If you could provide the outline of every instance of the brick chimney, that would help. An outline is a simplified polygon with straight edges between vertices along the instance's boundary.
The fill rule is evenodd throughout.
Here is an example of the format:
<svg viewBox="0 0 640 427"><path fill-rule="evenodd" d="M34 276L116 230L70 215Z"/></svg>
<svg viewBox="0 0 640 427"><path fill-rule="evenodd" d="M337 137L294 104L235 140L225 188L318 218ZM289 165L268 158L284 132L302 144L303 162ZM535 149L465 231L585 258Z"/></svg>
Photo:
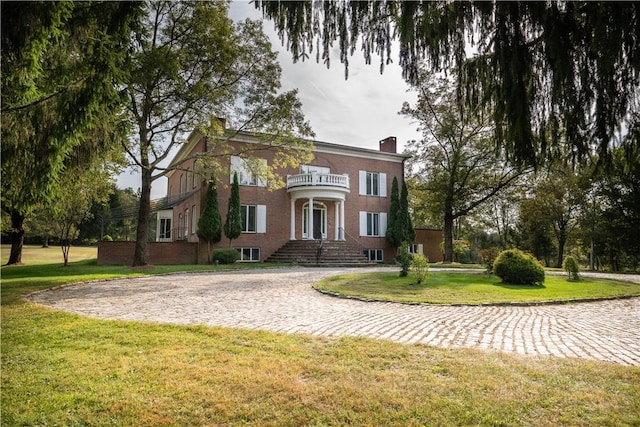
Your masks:
<svg viewBox="0 0 640 427"><path fill-rule="evenodd" d="M396 143L396 137L391 136L384 139L379 142L379 150L382 152L392 153L396 153L397 152Z"/></svg>

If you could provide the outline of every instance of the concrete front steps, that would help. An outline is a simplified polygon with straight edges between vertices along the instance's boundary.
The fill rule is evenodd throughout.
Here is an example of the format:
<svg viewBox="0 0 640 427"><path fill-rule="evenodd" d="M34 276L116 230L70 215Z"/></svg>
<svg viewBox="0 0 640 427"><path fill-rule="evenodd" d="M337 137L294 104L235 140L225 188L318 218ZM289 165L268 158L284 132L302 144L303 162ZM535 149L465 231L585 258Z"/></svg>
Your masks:
<svg viewBox="0 0 640 427"><path fill-rule="evenodd" d="M367 266L374 265L364 255L361 249L345 241L313 240L291 240L266 259L266 262L295 263L304 265L331 266Z"/></svg>

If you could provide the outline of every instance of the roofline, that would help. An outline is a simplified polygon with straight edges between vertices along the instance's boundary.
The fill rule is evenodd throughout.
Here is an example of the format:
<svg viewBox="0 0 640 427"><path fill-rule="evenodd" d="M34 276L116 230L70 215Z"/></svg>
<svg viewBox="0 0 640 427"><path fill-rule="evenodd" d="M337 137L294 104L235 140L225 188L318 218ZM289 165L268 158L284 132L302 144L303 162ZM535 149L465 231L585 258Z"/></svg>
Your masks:
<svg viewBox="0 0 640 427"><path fill-rule="evenodd" d="M410 158L410 156L399 153L391 153L368 148L359 147L321 141L313 140L307 140L314 145L313 151L317 152L326 153L348 155L355 157L392 161L400 163ZM194 145L197 144L204 135L196 128L189 135L186 142L183 144L168 166L170 168L183 159L192 151ZM256 132L238 131L231 129L226 129L224 135L231 141L242 142L258 144L261 143L260 136L262 134ZM175 169L166 172L165 176L170 176Z"/></svg>

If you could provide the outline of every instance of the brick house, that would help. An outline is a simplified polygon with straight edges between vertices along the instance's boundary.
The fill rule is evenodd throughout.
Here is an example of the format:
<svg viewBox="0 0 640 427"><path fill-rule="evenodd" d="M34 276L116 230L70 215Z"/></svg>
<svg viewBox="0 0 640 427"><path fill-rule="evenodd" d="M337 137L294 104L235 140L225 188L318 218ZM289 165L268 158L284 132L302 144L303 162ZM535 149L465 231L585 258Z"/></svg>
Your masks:
<svg viewBox="0 0 640 427"><path fill-rule="evenodd" d="M240 252L241 261L304 261L304 257L320 256L329 260L351 262L358 257L365 262L390 262L395 256L385 239L386 225L390 201L391 184L394 176L402 183L406 156L396 153L396 137L389 137L379 142L379 150L360 148L317 141L313 143L313 160L295 169L279 170L286 183L283 189L269 190L264 179L250 172L243 158L230 155L223 158L225 174L217 177L218 200L223 223L226 217L233 173L238 172L243 228L241 236L231 242L231 246ZM173 242L177 241L198 243L198 262L207 262L206 243L200 242L196 234L198 220L204 205L207 181L195 171L194 154L207 152L207 139L194 131L173 159L171 164L180 166L168 172L167 197L169 208L157 212L156 242ZM255 134L226 131L231 136L230 146L241 151L244 145L252 144L251 155L268 164L273 160L274 152L263 147ZM218 248L229 248L229 240L223 235L222 241L214 246Z"/></svg>

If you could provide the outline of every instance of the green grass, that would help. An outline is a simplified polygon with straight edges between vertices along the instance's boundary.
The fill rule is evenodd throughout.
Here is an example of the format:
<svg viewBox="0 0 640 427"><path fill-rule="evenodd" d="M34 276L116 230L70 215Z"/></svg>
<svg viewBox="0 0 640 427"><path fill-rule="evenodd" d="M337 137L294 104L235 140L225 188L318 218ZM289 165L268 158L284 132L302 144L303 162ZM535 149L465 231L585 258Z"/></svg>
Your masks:
<svg viewBox="0 0 640 427"><path fill-rule="evenodd" d="M26 292L80 280L194 269L194 266L169 266L142 272L125 267L100 267L86 260L64 269L58 265L2 267L1 393L2 425L182 426L187 425L255 425L259 426L338 425L406 425L543 426L568 425L629 426L640 425L640 368L593 361L522 356L462 349L457 350L394 343L389 341L351 338L335 339L199 326L180 326L101 320L65 313L24 301L20 296Z"/></svg>
<svg viewBox="0 0 640 427"><path fill-rule="evenodd" d="M58 263L62 265L64 261L62 251L60 246L50 246L46 248L34 245L25 245L23 248L22 259L22 263L26 265ZM71 246L69 253L69 261L73 262L93 259L97 258L97 246ZM0 245L0 259L3 266L8 262L11 245Z"/></svg>
<svg viewBox="0 0 640 427"><path fill-rule="evenodd" d="M547 275L543 286L509 285L502 284L499 278L483 273L455 272L430 272L425 282L419 285L413 276L401 278L396 271L386 273L366 273L341 275L325 279L314 285L321 291L366 299L412 303L451 304L480 304L518 302L535 302L612 297L627 295L640 295L640 284L603 279L582 278L578 281L568 281L565 276Z"/></svg>

